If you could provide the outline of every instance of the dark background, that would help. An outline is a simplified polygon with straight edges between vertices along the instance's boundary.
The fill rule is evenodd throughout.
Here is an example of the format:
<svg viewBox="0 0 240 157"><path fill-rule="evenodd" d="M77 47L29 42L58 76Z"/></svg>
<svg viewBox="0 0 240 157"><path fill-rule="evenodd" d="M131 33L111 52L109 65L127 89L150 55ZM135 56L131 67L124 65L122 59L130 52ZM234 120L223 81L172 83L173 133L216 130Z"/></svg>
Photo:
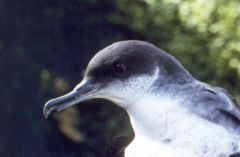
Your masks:
<svg viewBox="0 0 240 157"><path fill-rule="evenodd" d="M239 101L240 96L240 3L236 0L225 1L169 0L85 0L24 0L20 1L12 0L0 0L0 156L11 157L30 157L34 156L57 157L99 157L103 156L110 139L119 134L127 134L132 132L128 117L125 111L108 101L98 99L84 102L75 106L68 108L45 119L42 113L43 106L48 100L62 95L72 90L81 80L88 63L95 53L114 42L125 40L143 40L154 44L174 56L197 79L215 86L220 86L226 89Z"/></svg>

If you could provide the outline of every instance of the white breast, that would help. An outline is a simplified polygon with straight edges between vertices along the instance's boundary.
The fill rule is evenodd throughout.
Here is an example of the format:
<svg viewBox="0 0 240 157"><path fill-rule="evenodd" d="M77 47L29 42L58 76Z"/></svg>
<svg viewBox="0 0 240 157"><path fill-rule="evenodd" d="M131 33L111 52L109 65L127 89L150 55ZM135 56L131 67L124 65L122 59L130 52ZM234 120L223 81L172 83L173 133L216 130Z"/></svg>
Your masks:
<svg viewBox="0 0 240 157"><path fill-rule="evenodd" d="M173 100L165 95L160 100L159 97L150 96L144 97L130 107L126 109L130 117L135 133L135 140L125 149L125 157L177 157L181 156L188 157L226 157L240 150L240 137L231 134L223 127L200 117L179 105L180 102Z"/></svg>

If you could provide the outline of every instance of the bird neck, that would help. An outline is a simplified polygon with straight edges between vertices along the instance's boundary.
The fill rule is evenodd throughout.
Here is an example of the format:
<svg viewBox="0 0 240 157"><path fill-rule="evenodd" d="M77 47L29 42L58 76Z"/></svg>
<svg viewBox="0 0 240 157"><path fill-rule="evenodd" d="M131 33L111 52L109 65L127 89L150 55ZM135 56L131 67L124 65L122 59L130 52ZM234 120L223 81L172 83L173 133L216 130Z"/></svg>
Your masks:
<svg viewBox="0 0 240 157"><path fill-rule="evenodd" d="M126 109L129 115L131 122L133 128L135 133L135 137L145 137L149 139L157 140L161 140L168 139L168 137L172 137L172 131L182 131L175 128L177 124L178 122L179 124L179 117L184 118L183 116L188 117L185 116L185 112L184 109L179 106L179 100L170 98L165 95L161 97L157 96L149 96L143 97L137 102Z"/></svg>

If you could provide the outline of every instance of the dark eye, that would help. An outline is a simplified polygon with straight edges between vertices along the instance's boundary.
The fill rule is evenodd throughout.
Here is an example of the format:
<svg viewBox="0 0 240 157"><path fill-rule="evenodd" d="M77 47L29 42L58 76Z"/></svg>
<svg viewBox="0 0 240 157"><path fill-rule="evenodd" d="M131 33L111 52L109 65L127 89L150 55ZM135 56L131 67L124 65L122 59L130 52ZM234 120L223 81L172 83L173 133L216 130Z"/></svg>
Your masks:
<svg viewBox="0 0 240 157"><path fill-rule="evenodd" d="M120 63L114 65L114 69L116 73L122 73L126 70L126 66L124 64Z"/></svg>

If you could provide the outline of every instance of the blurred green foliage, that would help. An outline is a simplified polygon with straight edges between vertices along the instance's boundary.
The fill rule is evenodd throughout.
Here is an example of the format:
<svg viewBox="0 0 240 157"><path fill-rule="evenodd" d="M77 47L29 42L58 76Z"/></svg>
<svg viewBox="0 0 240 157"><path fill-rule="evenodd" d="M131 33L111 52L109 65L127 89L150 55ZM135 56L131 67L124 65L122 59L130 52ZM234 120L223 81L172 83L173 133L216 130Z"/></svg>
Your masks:
<svg viewBox="0 0 240 157"><path fill-rule="evenodd" d="M0 83L1 93L0 98L1 102L0 119L1 126L0 135L0 156L42 156L49 157L56 156L61 157L65 156L72 157L79 156L88 157L103 156L107 144L112 137L119 134L124 134L131 130L128 117L124 110L107 101L101 100L88 101L76 106L78 111L57 114L46 121L42 114L42 109L45 102L50 99L61 95L71 90L82 79L84 71L89 61L95 53L114 42L124 40L143 40L151 43L171 54L198 80L227 89L240 102L240 2L236 0L113 0L66 0L50 1L46 0L26 1L3 0L0 4ZM71 140L74 136L78 137L80 142ZM71 114L67 119L60 116ZM65 130L63 124L70 129Z"/></svg>

